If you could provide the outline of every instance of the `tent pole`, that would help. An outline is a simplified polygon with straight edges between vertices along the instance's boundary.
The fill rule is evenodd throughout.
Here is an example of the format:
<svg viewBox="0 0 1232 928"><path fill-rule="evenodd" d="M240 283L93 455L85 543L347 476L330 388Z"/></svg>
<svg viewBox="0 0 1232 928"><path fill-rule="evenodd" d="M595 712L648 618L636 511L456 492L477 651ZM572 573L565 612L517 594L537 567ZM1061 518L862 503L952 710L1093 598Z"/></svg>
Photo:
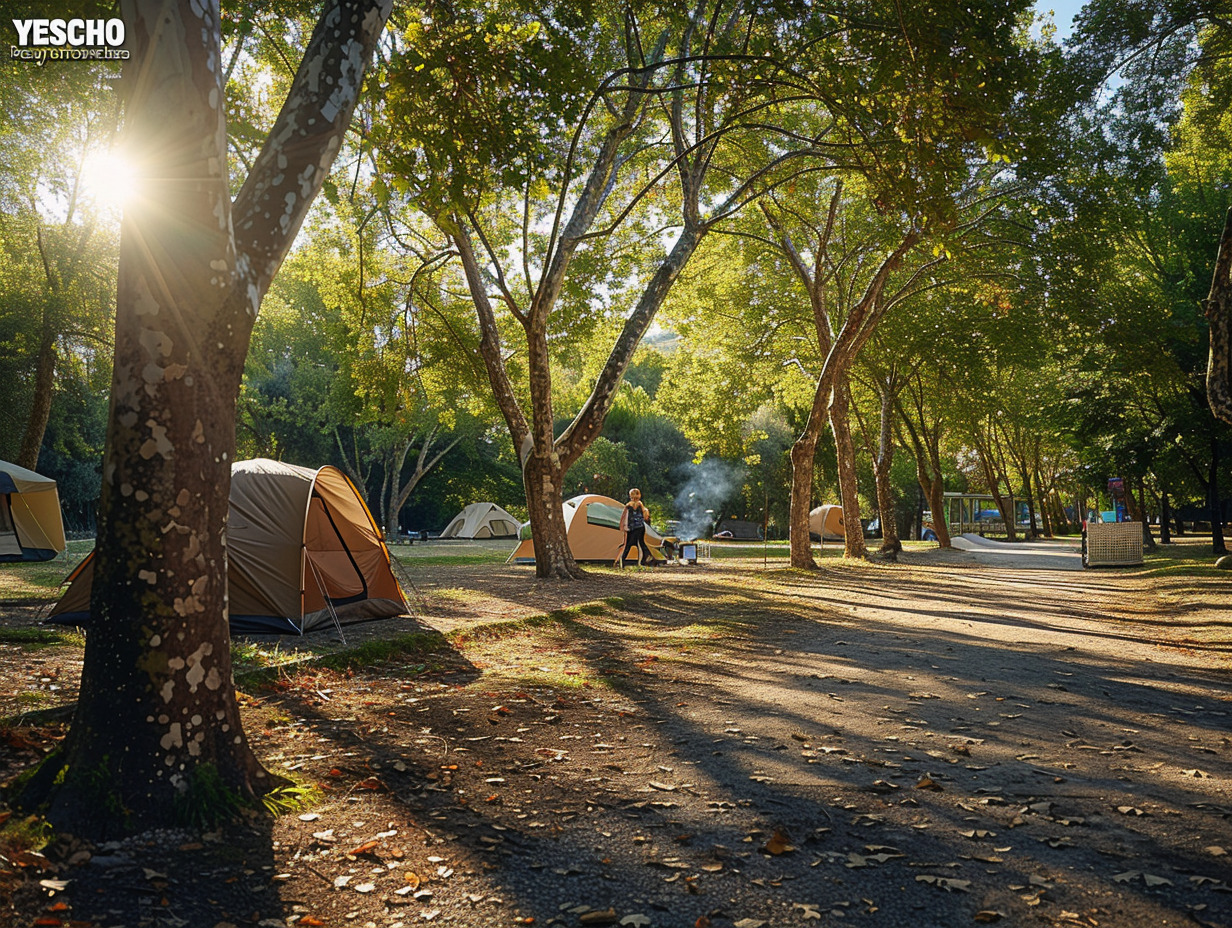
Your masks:
<svg viewBox="0 0 1232 928"><path fill-rule="evenodd" d="M340 638L341 643L345 646L346 640L337 614L325 590L324 585L312 560L311 557L306 557L307 562L311 568L323 600L332 617ZM304 633L301 625L301 635Z"/></svg>

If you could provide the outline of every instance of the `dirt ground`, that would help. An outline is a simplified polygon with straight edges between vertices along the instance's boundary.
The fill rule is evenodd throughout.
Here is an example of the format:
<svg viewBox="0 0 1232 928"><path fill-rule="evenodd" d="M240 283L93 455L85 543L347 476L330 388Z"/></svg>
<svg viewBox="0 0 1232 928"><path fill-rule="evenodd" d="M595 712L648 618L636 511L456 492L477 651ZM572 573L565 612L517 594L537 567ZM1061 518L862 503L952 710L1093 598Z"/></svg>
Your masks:
<svg viewBox="0 0 1232 928"><path fill-rule="evenodd" d="M0 925L226 926L595 925L763 927L811 924L946 928L963 924L1232 927L1232 589L1223 578L1169 578L1139 570L1072 572L1064 545L1000 557L973 552L912 551L899 564L830 562L815 575L764 567L759 559L620 572L600 568L579 584L537 582L527 567L434 564L413 569L418 617L347 628L347 646L416 629L439 632L439 648L346 672L320 670L302 659L271 684L241 687L248 734L266 765L320 789L308 809L215 834L159 833L95 848L62 835L41 853L0 863ZM35 762L64 732L45 709L72 703L81 649L0 644L0 717L45 710L2 730L0 776L7 777ZM342 643L255 641L256 647L299 659ZM9 607L0 628L32 621L32 607Z"/></svg>

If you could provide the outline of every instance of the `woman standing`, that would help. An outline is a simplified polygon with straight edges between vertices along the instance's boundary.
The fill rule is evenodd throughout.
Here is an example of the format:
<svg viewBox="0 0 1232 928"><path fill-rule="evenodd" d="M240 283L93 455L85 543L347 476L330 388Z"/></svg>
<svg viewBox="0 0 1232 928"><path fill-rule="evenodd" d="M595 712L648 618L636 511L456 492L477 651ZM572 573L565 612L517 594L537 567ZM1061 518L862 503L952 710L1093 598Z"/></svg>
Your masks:
<svg viewBox="0 0 1232 928"><path fill-rule="evenodd" d="M649 510L642 501L640 488L631 488L629 492L629 502L625 505L621 519L621 527L625 532L625 544L620 557L621 568L625 567L625 559L630 549L640 549L640 563L644 566L651 566L654 562L653 556L645 541L645 528L649 518Z"/></svg>

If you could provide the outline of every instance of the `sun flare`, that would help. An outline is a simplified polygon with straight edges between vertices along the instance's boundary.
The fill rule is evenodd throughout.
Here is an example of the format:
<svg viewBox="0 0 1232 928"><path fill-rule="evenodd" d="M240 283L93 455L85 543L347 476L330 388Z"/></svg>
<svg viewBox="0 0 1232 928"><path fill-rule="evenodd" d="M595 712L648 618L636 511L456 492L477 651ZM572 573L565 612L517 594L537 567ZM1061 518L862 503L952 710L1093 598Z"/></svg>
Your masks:
<svg viewBox="0 0 1232 928"><path fill-rule="evenodd" d="M121 209L129 203L139 191L139 177L134 164L118 149L98 150L87 157L82 168L81 182L84 194L100 206Z"/></svg>

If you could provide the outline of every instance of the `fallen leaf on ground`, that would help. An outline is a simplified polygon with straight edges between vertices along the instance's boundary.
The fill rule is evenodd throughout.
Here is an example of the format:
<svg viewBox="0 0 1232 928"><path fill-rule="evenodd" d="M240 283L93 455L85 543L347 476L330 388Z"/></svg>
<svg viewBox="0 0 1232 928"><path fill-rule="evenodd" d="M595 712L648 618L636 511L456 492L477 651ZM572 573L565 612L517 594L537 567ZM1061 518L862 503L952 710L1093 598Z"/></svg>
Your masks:
<svg viewBox="0 0 1232 928"><path fill-rule="evenodd" d="M969 881L950 878L927 874L915 876L916 881L926 883L948 892L968 892L971 884Z"/></svg>
<svg viewBox="0 0 1232 928"><path fill-rule="evenodd" d="M785 831L781 829L775 829L772 836L761 850L766 853L776 856L795 851L795 847L791 845L789 837Z"/></svg>
<svg viewBox="0 0 1232 928"><path fill-rule="evenodd" d="M617 912L612 908L604 910L592 911L583 914L578 918L581 924L587 926L603 926L615 924L618 919Z"/></svg>
<svg viewBox="0 0 1232 928"><path fill-rule="evenodd" d="M1216 845L1208 846L1203 849L1205 853L1211 856L1220 857L1224 856L1228 853L1223 847Z"/></svg>
<svg viewBox="0 0 1232 928"><path fill-rule="evenodd" d="M943 791L943 787L937 783L928 774L924 774L916 784L915 787L917 789L933 791Z"/></svg>
<svg viewBox="0 0 1232 928"><path fill-rule="evenodd" d="M974 920L981 923L992 923L1006 917L1005 913L997 910L982 910L975 913Z"/></svg>

